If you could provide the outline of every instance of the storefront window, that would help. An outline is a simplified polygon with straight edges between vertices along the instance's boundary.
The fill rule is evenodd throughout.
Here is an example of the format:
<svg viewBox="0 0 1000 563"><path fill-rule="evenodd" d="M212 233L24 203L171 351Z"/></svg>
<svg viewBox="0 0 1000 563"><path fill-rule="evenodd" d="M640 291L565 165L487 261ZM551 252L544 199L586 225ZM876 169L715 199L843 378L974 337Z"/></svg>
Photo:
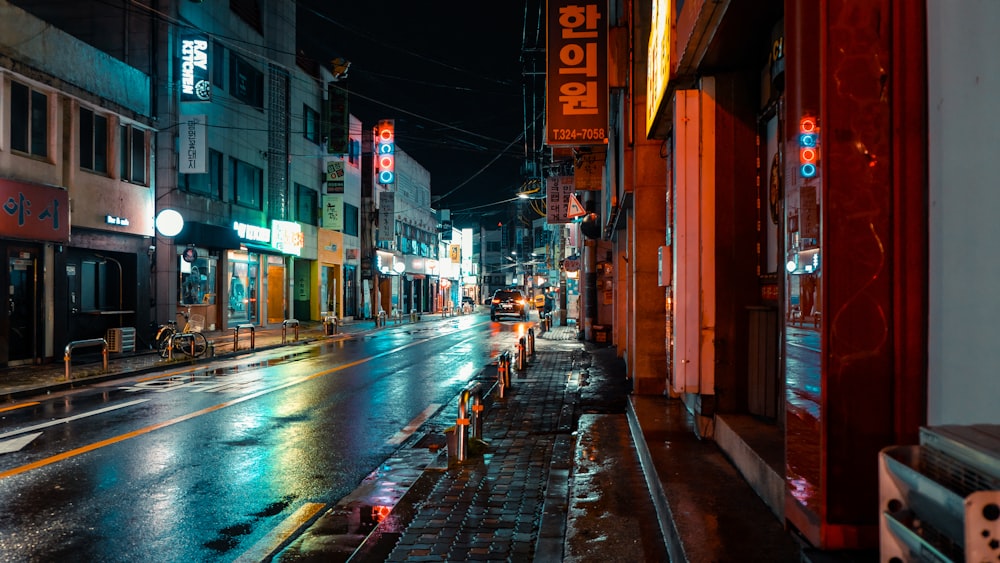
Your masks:
<svg viewBox="0 0 1000 563"><path fill-rule="evenodd" d="M215 291L217 262L217 258L209 255L206 250L201 249L187 248L180 257L179 303L186 306L195 305L210 305L215 304L216 295Z"/></svg>
<svg viewBox="0 0 1000 563"><path fill-rule="evenodd" d="M229 303L228 307L229 317L228 322L230 326L246 322L256 323L258 317L257 300L258 278L258 254L239 251L231 251L229 255Z"/></svg>

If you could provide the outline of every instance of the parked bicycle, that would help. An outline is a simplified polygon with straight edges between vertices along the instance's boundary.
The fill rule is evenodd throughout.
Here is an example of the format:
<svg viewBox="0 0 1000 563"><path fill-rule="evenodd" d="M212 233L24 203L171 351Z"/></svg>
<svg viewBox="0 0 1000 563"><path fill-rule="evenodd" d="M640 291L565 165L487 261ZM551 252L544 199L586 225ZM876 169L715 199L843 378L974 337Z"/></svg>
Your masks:
<svg viewBox="0 0 1000 563"><path fill-rule="evenodd" d="M192 358L202 356L208 349L208 342L202 331L204 327L204 315L192 314L189 307L186 311L178 312L176 316L184 318L184 326L178 330L178 322L174 320L169 321L158 329L155 339L157 350L162 358L166 358L178 353Z"/></svg>

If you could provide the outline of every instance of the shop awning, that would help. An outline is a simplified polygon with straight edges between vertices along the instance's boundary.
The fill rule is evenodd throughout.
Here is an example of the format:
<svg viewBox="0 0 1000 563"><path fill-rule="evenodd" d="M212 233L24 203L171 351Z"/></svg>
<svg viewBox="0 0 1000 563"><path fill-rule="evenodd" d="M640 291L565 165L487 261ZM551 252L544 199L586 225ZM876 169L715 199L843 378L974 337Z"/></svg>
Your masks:
<svg viewBox="0 0 1000 563"><path fill-rule="evenodd" d="M235 230L231 227L222 227L206 223L194 221L187 221L179 234L174 237L175 243L179 245L193 245L206 248L229 249L240 249L240 240Z"/></svg>

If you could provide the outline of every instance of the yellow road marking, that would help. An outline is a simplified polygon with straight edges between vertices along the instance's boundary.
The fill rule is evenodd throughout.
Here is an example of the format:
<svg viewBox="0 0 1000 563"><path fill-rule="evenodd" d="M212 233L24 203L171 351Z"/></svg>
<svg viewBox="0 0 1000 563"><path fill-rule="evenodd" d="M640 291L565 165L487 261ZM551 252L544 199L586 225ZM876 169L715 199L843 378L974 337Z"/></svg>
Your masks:
<svg viewBox="0 0 1000 563"><path fill-rule="evenodd" d="M279 386L267 389L212 406L172 419L151 425L120 435L77 448L12 469L0 473L0 480L36 469L133 438L195 418L199 416L220 410L299 383L323 376L367 362L375 358L375 356L337 366L333 368L291 381Z"/></svg>
<svg viewBox="0 0 1000 563"><path fill-rule="evenodd" d="M289 381L276 387L270 388L196 411L179 417L144 427L127 433L74 449L18 467L0 473L0 480L43 467L105 447L192 419L202 415L217 411L294 385L366 363L375 359L401 351L410 347L425 343L431 339L425 339L412 342L378 354L334 367L314 374Z"/></svg>
<svg viewBox="0 0 1000 563"><path fill-rule="evenodd" d="M38 402L28 402L1 408L0 409L0 413L6 412L28 407L35 406L41 404Z"/></svg>

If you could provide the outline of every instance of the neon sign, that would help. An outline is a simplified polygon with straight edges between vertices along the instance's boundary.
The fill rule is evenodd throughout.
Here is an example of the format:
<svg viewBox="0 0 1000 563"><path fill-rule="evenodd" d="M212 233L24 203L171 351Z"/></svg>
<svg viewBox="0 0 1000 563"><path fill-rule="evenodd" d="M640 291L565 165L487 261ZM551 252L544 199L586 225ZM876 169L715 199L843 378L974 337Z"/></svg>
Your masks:
<svg viewBox="0 0 1000 563"><path fill-rule="evenodd" d="M816 176L818 172L819 150L819 128L816 122L816 118L809 116L804 116L800 121L799 144L800 166L800 175L804 178L812 178Z"/></svg>
<svg viewBox="0 0 1000 563"><path fill-rule="evenodd" d="M395 183L394 157L394 120L382 120L378 122L376 145L376 159L377 183L386 185Z"/></svg>

